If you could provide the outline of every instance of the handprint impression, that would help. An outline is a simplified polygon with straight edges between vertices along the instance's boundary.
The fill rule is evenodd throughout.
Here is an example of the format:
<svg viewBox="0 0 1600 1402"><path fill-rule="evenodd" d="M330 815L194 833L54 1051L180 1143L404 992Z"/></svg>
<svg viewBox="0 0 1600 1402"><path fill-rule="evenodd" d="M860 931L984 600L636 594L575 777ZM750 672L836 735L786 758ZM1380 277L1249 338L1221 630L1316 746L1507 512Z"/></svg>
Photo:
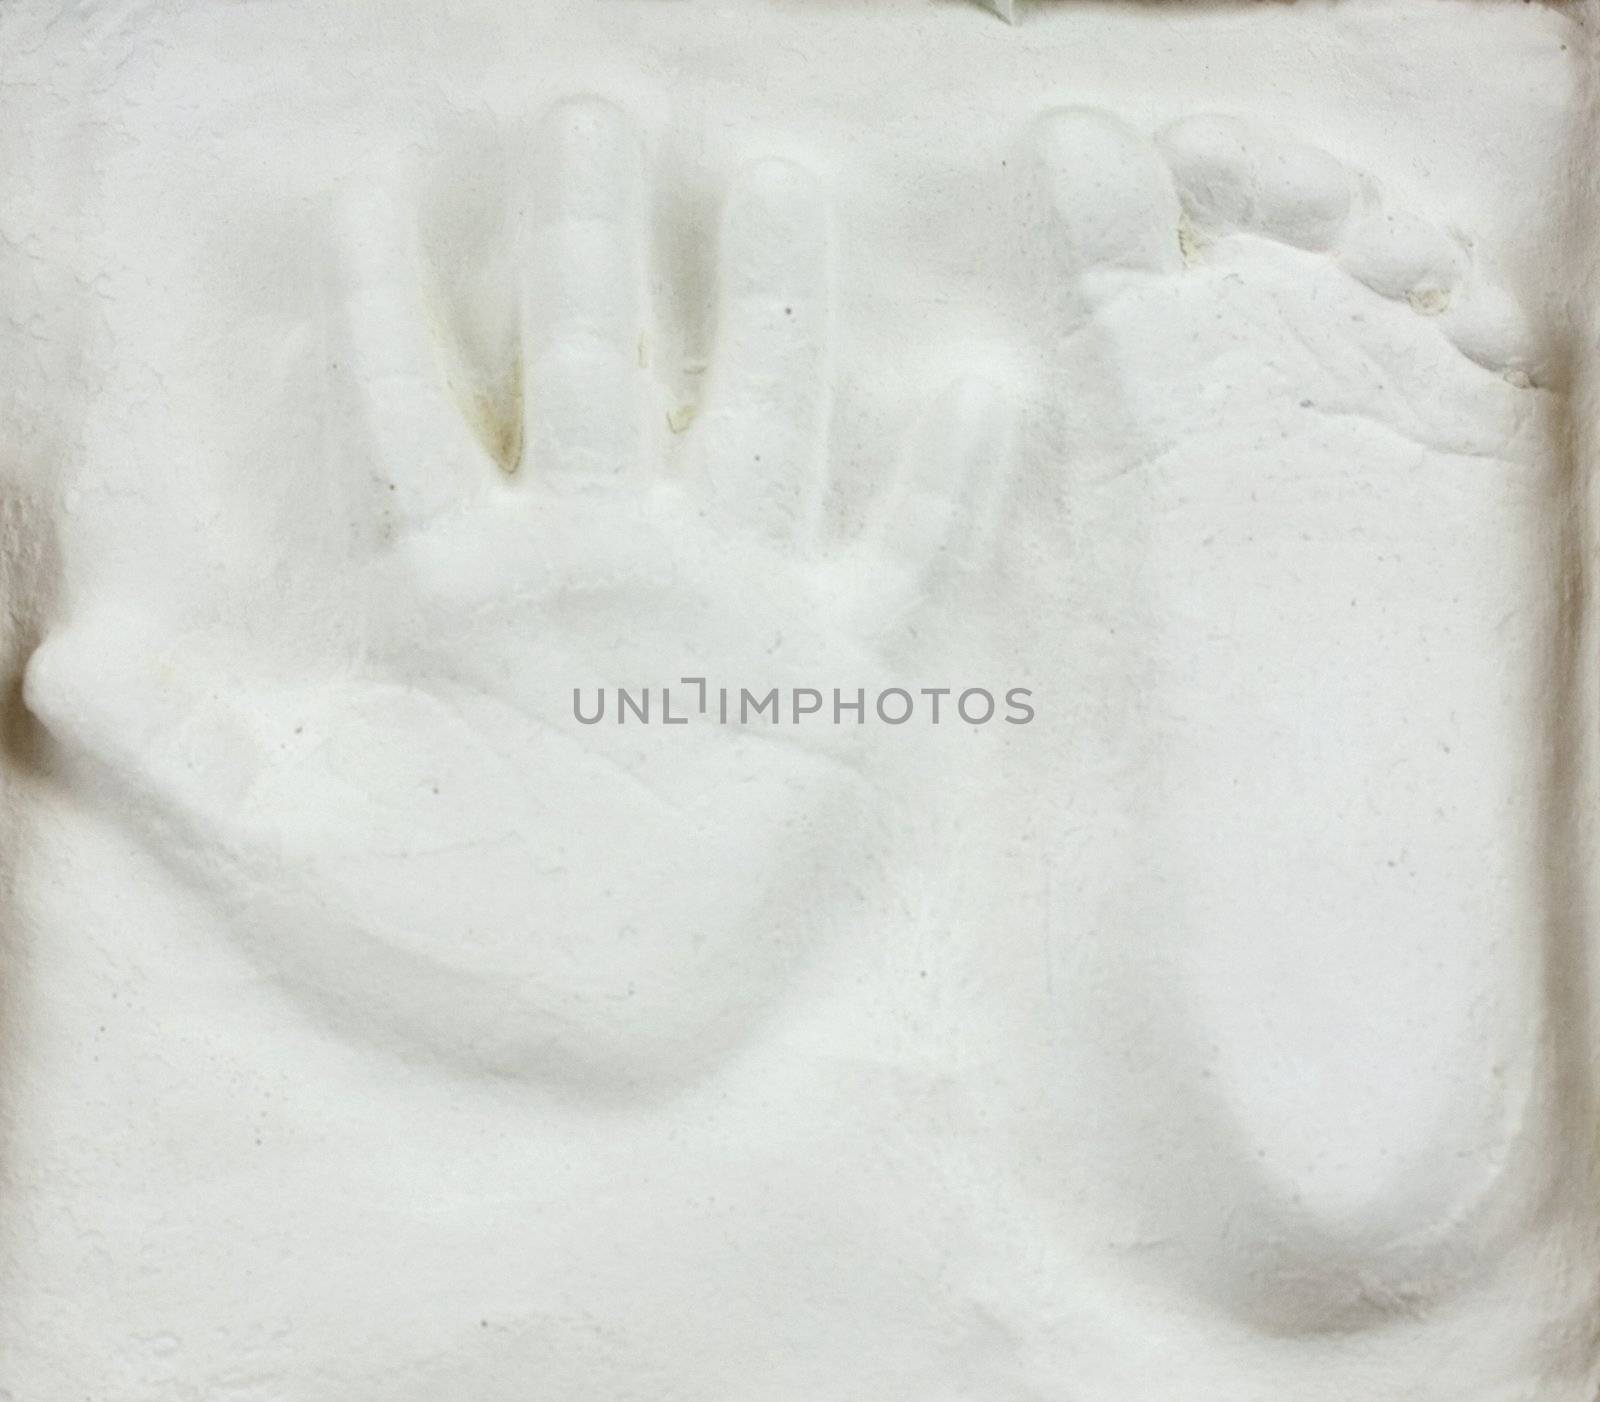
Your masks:
<svg viewBox="0 0 1600 1402"><path fill-rule="evenodd" d="M344 205L349 354L373 461L338 466L373 491L365 510L396 515L393 531L357 533L327 561L326 606L345 610L360 653L240 693L237 674L196 675L205 652L178 617L129 616L126 599L87 609L46 640L29 667L27 700L62 748L120 794L116 809L218 903L260 964L355 1037L376 1038L400 1052L606 1094L677 1085L731 1052L794 984L803 960L836 930L869 922L897 806L917 770L909 743L872 748L854 727L578 727L571 718L573 688L670 683L685 675L869 688L920 662L916 607L958 571L960 609L979 609L991 591L985 564L1005 435L995 393L973 380L946 391L865 533L834 543L820 519L829 453L833 236L818 182L798 166L769 159L743 173L723 211L715 354L692 426L665 397L650 360L646 192L640 139L628 117L603 100L563 102L542 125L524 228L521 433L476 434L450 387L425 310L420 242L386 190L355 194Z"/></svg>

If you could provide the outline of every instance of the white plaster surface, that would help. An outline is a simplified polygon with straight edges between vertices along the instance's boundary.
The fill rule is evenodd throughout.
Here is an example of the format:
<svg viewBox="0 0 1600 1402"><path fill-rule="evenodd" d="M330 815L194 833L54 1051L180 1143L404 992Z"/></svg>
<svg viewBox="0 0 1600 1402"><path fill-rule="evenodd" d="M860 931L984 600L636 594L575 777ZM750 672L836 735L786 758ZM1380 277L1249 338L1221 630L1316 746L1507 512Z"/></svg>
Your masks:
<svg viewBox="0 0 1600 1402"><path fill-rule="evenodd" d="M0 22L0 633L6 670L0 1164L0 1398L7 1402L578 1402L673 1398L765 1402L1591 1402L1600 1383L1590 871L1594 643L1588 617L1595 6L1354 0L1338 4L963 4L910 0L580 0L335 8L284 4L13 4ZM991 724L912 723L578 724L573 688L676 688L687 675L749 689L989 688L1002 700Z"/></svg>

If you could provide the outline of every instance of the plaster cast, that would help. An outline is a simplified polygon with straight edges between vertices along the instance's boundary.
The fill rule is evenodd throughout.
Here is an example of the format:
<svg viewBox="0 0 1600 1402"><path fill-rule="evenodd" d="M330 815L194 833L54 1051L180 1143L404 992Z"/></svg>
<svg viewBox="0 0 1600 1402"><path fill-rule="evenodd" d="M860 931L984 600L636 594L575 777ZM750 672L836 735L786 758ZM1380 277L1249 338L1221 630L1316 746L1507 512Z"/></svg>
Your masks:
<svg viewBox="0 0 1600 1402"><path fill-rule="evenodd" d="M1584 592L1588 324L1568 298L1591 266L1582 176L1594 10L1407 4L1177 14L1144 7L978 7L552 3L461 20L426 9L339 20L311 47L298 12L16 13L9 106L81 180L62 191L35 165L10 178L11 499L3 541L17 697L6 746L13 831L0 1386L17 1399L276 1398L1587 1398L1597 1383ZM1461 56L1510 55L1506 79L1457 107ZM1294 121L1250 77L1253 64L1307 86ZM888 52L917 57L903 82L880 79ZM587 724L573 693L615 701Z"/></svg>

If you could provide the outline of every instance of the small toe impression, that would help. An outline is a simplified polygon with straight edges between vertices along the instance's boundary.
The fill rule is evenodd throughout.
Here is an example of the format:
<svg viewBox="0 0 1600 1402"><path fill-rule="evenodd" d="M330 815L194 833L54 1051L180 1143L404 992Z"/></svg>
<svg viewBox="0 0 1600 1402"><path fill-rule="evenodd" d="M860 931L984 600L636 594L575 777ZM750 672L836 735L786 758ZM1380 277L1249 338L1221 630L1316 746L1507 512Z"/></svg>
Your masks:
<svg viewBox="0 0 1600 1402"><path fill-rule="evenodd" d="M1536 351L1525 318L1508 296L1483 283L1464 244L1431 222L1392 206L1382 186L1315 147L1282 139L1253 123L1219 114L1179 120L1160 135L1157 142L1173 173L1190 235L1185 251L1192 254L1210 240L1234 234L1252 234L1311 251L1329 253L1346 273L1385 299L1407 303L1418 315L1441 318L1441 330L1470 358L1517 384L1537 383Z"/></svg>
<svg viewBox="0 0 1600 1402"><path fill-rule="evenodd" d="M1441 314L1443 329L1462 354L1481 366L1497 374L1516 388L1557 387L1548 356L1543 352L1533 323L1524 309L1507 290L1470 278L1459 296Z"/></svg>
<svg viewBox="0 0 1600 1402"><path fill-rule="evenodd" d="M1098 270L1170 272L1182 267L1179 243L1180 207L1171 176L1152 144L1121 120L1097 109L1071 108L1054 111L1041 118L1033 132L1050 206L1064 233L1069 267L1076 276L1087 276Z"/></svg>
<svg viewBox="0 0 1600 1402"><path fill-rule="evenodd" d="M943 566L977 567L992 550L1012 466L1013 413L1007 397L990 379L968 374L951 382L924 416L894 486L884 504L882 534L886 549L916 574L937 573Z"/></svg>
<svg viewBox="0 0 1600 1402"><path fill-rule="evenodd" d="M612 478L638 461L642 418L639 348L645 328L646 278L646 199L642 140L632 120L614 104L594 97L560 102L546 117L536 141L523 243L525 416L532 467L556 477Z"/></svg>
<svg viewBox="0 0 1600 1402"><path fill-rule="evenodd" d="M1325 250L1334 246L1348 221L1356 193L1356 178L1343 164L1314 146L1279 139L1254 124L1223 115L1205 115L1177 121L1160 135L1158 143L1169 164L1191 226L1203 236L1217 237L1234 232L1252 233L1306 249Z"/></svg>
<svg viewBox="0 0 1600 1402"><path fill-rule="evenodd" d="M1435 226L1406 213L1385 208L1374 192L1346 235L1339 257L1348 272L1383 297L1407 301L1423 315L1438 315L1449 309L1468 272L1469 260L1462 246Z"/></svg>
<svg viewBox="0 0 1600 1402"><path fill-rule="evenodd" d="M769 534L804 533L819 507L831 394L830 341L833 311L833 234L827 201L818 178L787 159L764 159L743 171L728 199L721 232L718 326L704 437L711 486L721 506L735 519Z"/></svg>

